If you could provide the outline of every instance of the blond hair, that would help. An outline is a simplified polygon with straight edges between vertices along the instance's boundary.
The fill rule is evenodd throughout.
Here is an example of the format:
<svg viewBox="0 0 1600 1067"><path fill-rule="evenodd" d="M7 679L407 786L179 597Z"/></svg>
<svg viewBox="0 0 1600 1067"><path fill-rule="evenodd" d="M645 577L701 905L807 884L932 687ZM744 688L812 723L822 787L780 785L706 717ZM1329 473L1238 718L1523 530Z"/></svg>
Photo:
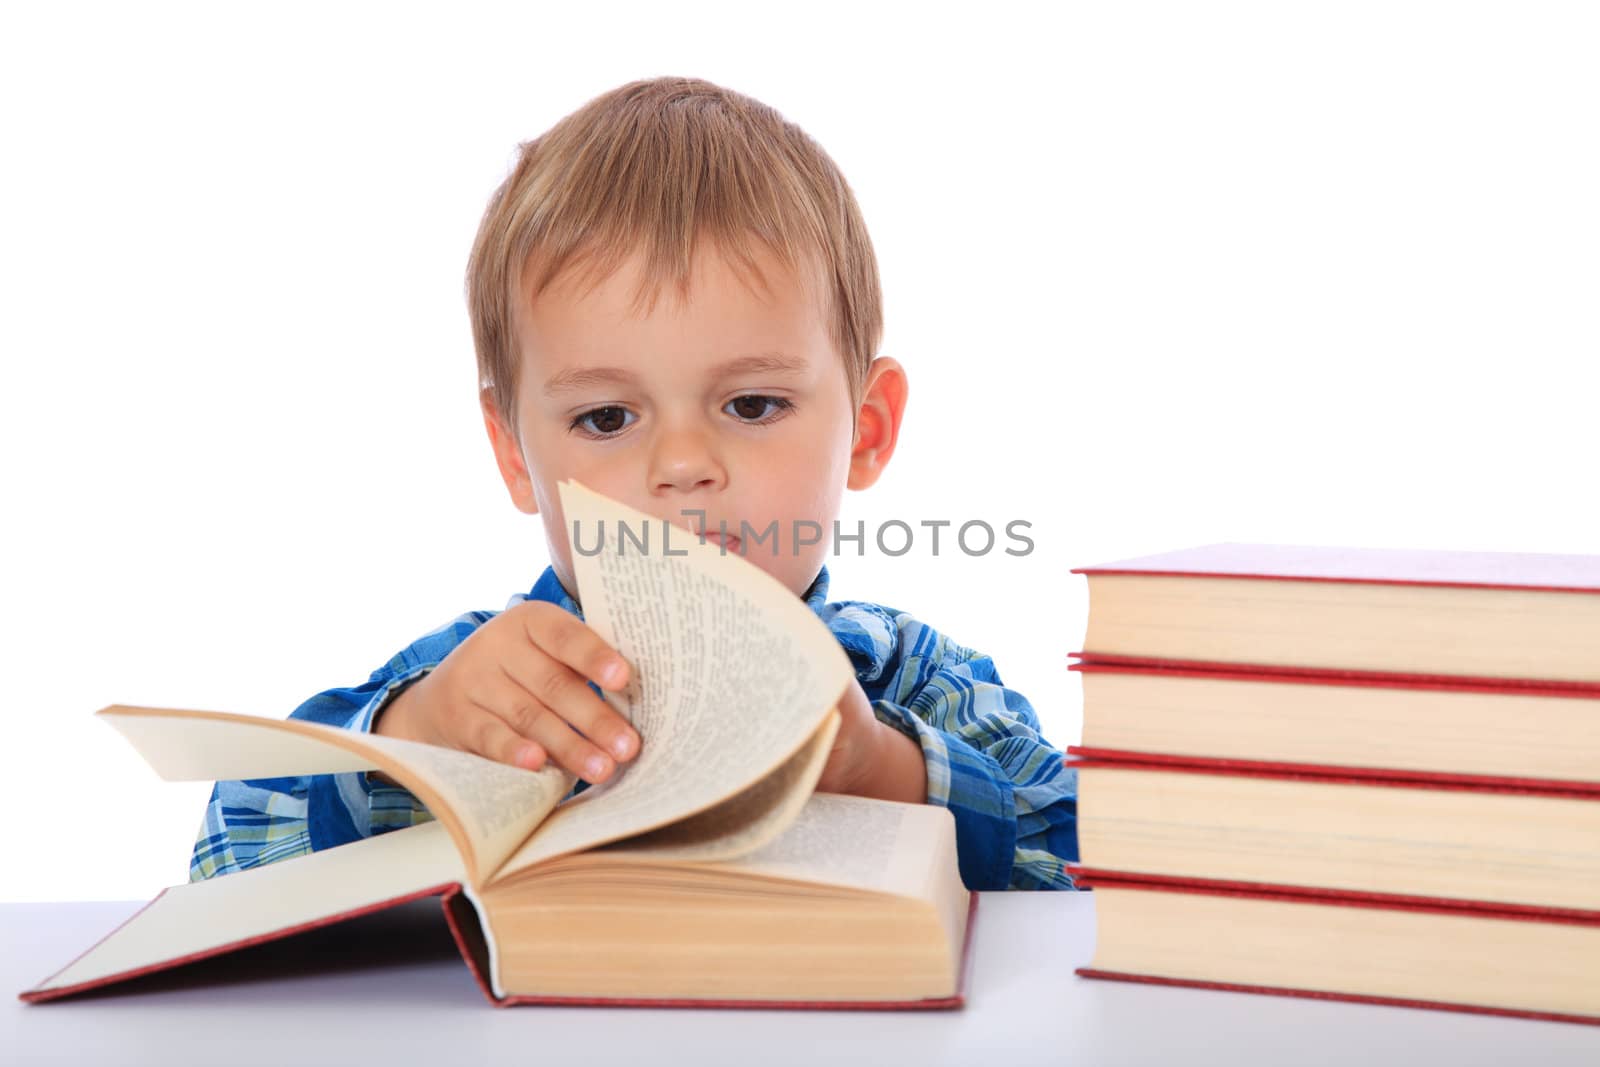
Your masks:
<svg viewBox="0 0 1600 1067"><path fill-rule="evenodd" d="M768 105L701 79L662 77L631 82L595 98L520 148L517 165L489 201L470 254L466 286L481 385L513 433L517 433L516 402L520 364L514 320L517 299L535 300L569 265L588 263L587 284L599 284L638 248L645 254L636 305L671 280L686 297L697 244L706 239L765 284L748 242L754 237L798 278L815 278L813 297L824 317L829 337L842 360L854 412L882 335L882 300L875 255L856 199L835 163L814 140Z"/></svg>

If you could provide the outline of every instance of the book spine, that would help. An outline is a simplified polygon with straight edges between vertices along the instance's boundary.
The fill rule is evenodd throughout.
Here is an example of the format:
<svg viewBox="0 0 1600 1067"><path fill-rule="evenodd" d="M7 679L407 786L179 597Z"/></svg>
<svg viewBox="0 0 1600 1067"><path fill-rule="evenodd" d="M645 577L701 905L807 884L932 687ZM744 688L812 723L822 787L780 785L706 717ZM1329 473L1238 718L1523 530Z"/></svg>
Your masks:
<svg viewBox="0 0 1600 1067"><path fill-rule="evenodd" d="M509 1002L494 995L488 974L490 955L487 937L475 907L468 898L462 885L457 882L441 899L441 905L447 925L466 966L486 998L495 1006L504 1006Z"/></svg>

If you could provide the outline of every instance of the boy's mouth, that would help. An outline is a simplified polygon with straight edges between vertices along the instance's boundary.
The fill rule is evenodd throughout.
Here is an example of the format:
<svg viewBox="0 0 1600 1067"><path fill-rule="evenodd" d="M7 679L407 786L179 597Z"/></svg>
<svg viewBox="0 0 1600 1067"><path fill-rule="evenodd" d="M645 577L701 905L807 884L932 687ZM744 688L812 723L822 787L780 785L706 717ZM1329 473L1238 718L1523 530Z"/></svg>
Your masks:
<svg viewBox="0 0 1600 1067"><path fill-rule="evenodd" d="M717 531L709 530L699 535L706 544L722 546L727 553L738 553L740 542L736 535L730 534L725 538Z"/></svg>
<svg viewBox="0 0 1600 1067"><path fill-rule="evenodd" d="M726 554L736 553L740 551L741 541L738 535L730 531L724 537L719 528L726 528L726 522L702 526L698 521L693 523L674 524L686 530L697 542L715 547L720 546Z"/></svg>

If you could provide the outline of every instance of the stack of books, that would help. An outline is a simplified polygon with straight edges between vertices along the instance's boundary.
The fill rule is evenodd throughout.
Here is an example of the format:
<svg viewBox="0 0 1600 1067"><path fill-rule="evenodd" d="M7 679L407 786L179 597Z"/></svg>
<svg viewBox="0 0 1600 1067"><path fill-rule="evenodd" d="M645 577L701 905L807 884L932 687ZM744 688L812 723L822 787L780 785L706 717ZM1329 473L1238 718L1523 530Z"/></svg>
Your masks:
<svg viewBox="0 0 1600 1067"><path fill-rule="evenodd" d="M1085 568L1090 590L1089 627L1077 664L1084 686L1084 744L1068 749L1080 774L1078 884L1096 890L1097 942L1088 977L1334 998L1600 1023L1600 557L1371 550L1223 544Z"/></svg>

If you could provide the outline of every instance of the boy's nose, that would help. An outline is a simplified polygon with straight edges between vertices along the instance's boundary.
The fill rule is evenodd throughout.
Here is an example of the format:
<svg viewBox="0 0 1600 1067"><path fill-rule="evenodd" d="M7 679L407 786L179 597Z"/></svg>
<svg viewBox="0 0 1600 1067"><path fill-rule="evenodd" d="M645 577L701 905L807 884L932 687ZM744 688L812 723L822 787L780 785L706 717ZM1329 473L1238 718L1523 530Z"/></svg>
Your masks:
<svg viewBox="0 0 1600 1067"><path fill-rule="evenodd" d="M700 433L682 428L661 430L653 444L649 480L652 491L658 493L670 490L689 492L701 489L722 489L726 483L726 472L711 443Z"/></svg>

